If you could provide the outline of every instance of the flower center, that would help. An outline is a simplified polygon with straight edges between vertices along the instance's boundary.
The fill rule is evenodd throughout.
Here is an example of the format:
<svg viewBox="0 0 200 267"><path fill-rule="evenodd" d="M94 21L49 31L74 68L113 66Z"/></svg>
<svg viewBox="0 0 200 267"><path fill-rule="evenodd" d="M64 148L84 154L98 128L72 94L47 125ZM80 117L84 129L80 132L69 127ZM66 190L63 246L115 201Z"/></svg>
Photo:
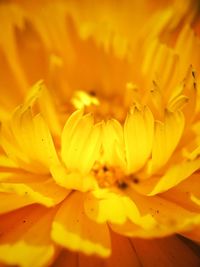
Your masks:
<svg viewBox="0 0 200 267"><path fill-rule="evenodd" d="M96 163L93 168L92 170L92 174L96 177L99 187L103 188L107 188L114 187L123 190L127 189L131 184L132 183L137 184L139 183L139 179L135 176L133 174L127 175L125 175L123 171L118 167L109 166L109 167L106 165L101 165L97 163Z"/></svg>

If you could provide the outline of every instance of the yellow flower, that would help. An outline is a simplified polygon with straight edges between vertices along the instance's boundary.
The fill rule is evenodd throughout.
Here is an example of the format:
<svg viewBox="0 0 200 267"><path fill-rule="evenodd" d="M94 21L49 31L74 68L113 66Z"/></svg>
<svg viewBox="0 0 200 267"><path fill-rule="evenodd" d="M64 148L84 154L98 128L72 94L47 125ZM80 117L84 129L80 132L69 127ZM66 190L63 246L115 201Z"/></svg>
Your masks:
<svg viewBox="0 0 200 267"><path fill-rule="evenodd" d="M198 1L183 0L165 1L115 1L65 0L53 1L0 1L1 32L0 37L0 118L1 122L0 141L0 266L20 266L24 267L63 266L150 267L157 266L200 267L199 249L196 245L184 237L200 242L200 189L199 184L200 156L200 95L199 91L200 55L200 39L199 6Z"/></svg>

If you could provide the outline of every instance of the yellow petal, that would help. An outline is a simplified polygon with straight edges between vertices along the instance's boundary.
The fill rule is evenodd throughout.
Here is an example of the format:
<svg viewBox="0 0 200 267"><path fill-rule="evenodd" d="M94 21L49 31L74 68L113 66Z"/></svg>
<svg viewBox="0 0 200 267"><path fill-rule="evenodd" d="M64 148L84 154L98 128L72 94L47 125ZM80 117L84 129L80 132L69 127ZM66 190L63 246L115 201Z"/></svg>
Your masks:
<svg viewBox="0 0 200 267"><path fill-rule="evenodd" d="M176 112L177 110L181 110L184 105L189 101L188 97L187 97L183 95L180 95L171 100L169 104L168 105L168 109L173 112Z"/></svg>
<svg viewBox="0 0 200 267"><path fill-rule="evenodd" d="M197 170L200 168L200 160L199 159L192 161L188 161L181 163L177 165L172 166L159 180L156 184L152 191L148 194L151 195L155 195L162 192L166 191L171 188L175 186L186 179L187 178Z"/></svg>
<svg viewBox="0 0 200 267"><path fill-rule="evenodd" d="M94 257L88 257L82 254L79 254L79 266L82 267L94 267L92 266L99 267L105 266L108 267L120 267L124 266L129 267L139 267L141 266L139 260L131 243L129 239L125 237L119 235L115 233L111 232L112 252L111 256L109 258L105 259Z"/></svg>
<svg viewBox="0 0 200 267"><path fill-rule="evenodd" d="M34 201L30 199L29 199L25 196L20 196L14 193L2 193L1 191L0 196L0 214L6 213L28 205L33 204Z"/></svg>
<svg viewBox="0 0 200 267"><path fill-rule="evenodd" d="M92 194L87 194L86 199L84 203L86 214L93 220L99 223L104 223L108 221L119 224L123 224L126 220L127 216L126 211L124 208L123 202L123 198L114 193L108 192L103 198L99 199L95 198Z"/></svg>
<svg viewBox="0 0 200 267"><path fill-rule="evenodd" d="M190 229L195 226L199 224L200 216L198 212L192 212L169 200L165 199L162 195L149 197L140 195L135 192L130 190L128 193L131 198L135 203L138 208L143 215L151 215L157 223L152 226L152 232L158 236L167 235L178 231L182 231L188 229ZM151 232L151 227L148 231ZM177 212L178 209L178 214Z"/></svg>
<svg viewBox="0 0 200 267"><path fill-rule="evenodd" d="M9 158L5 155L3 154L1 155L0 153L0 166L1 170L5 168L17 168L17 165Z"/></svg>
<svg viewBox="0 0 200 267"><path fill-rule="evenodd" d="M143 181L141 181L137 184L132 183L131 185L135 190L141 194L148 195L156 195L157 193L161 193L166 191L174 187L180 183L188 178L199 169L200 163L200 159L193 160L195 161L186 160L173 165L173 164L168 168L162 176L156 175Z"/></svg>
<svg viewBox="0 0 200 267"><path fill-rule="evenodd" d="M55 248L53 244L50 239L50 230L52 218L55 210L48 210L39 206L34 205L3 215L1 215L0 220L1 237L0 238L0 261L10 265L19 265L23 267L37 266L41 267L49 263L49 262L53 257L55 252Z"/></svg>
<svg viewBox="0 0 200 267"><path fill-rule="evenodd" d="M51 132L55 135L60 135L61 131L61 127L56 110L55 103L52 98L53 98L53 96L46 86L42 80L40 80L32 86L29 90L26 96L25 101L22 108L22 112L31 107L35 105L39 110L42 115L45 119L45 121L50 128Z"/></svg>
<svg viewBox="0 0 200 267"><path fill-rule="evenodd" d="M11 174L11 177L7 177L9 178L3 182L1 182L0 187L0 191L3 192L10 193L14 193L18 196L22 196L22 200L25 197L29 202L42 204L48 207L54 206L60 202L68 195L70 191L66 190L63 188L59 186L50 178L46 178L41 176L39 177L34 181L34 178L32 178L32 181L29 181L28 176L24 179L25 178L20 179L14 175Z"/></svg>
<svg viewBox="0 0 200 267"><path fill-rule="evenodd" d="M60 208L57 213L53 223L52 233L52 237L54 241L58 244L67 248L74 251L79 251L89 255L96 254L103 257L108 257L110 254L110 245L109 232L107 226L104 224L98 224L88 218L85 213L83 207L84 195L80 193L73 193L65 200Z"/></svg>
<svg viewBox="0 0 200 267"><path fill-rule="evenodd" d="M64 127L62 135L62 142L61 153L63 161L69 170L72 171L84 173L88 173L91 169L99 153L101 142L100 143L101 135L101 124L94 125L93 117L90 113L82 117L82 110L77 110L79 111L74 112L71 116L67 121Z"/></svg>
<svg viewBox="0 0 200 267"><path fill-rule="evenodd" d="M89 174L82 174L78 172L73 172L69 173L69 171L67 171L65 167L60 164L56 165L51 167L51 173L53 177L57 184L67 189L76 190L83 192L86 192L93 189L97 187L97 183L95 177Z"/></svg>
<svg viewBox="0 0 200 267"><path fill-rule="evenodd" d="M200 197L199 178L199 173L195 173L192 175L187 179L182 182L176 186L167 191L162 194L163 197L178 204L191 211L198 212L200 209Z"/></svg>
<svg viewBox="0 0 200 267"><path fill-rule="evenodd" d="M125 122L124 129L124 133L125 145L127 161L127 170L129 173L134 172L140 169L145 163L150 155L152 148L153 137L154 129L154 120L151 112L146 106L142 112L135 107L132 112L128 114Z"/></svg>
<svg viewBox="0 0 200 267"><path fill-rule="evenodd" d="M11 120L2 124L1 133L1 143L3 148L8 156L13 160L21 167L32 172L47 173L49 172L49 168L53 163L57 163L58 159L54 146L53 141L48 128L43 118L39 114L34 117L31 112L30 108L24 110L24 106L17 109L14 113Z"/></svg>
<svg viewBox="0 0 200 267"><path fill-rule="evenodd" d="M102 192L90 193L87 194L84 204L85 210L89 218L99 223L103 223L108 222L115 224L123 224L129 219L134 223L142 226L143 227L151 227L152 224L154 224L154 220L149 216L146 217L142 215L136 205L130 198L125 195L121 195L116 193L102 190Z"/></svg>
<svg viewBox="0 0 200 267"><path fill-rule="evenodd" d="M113 166L118 166L122 168L123 169L125 169L125 161L124 146L124 142L123 129L120 123L116 120L112 119L112 120L107 121L103 127L102 146L103 144L103 157L106 164Z"/></svg>
<svg viewBox="0 0 200 267"><path fill-rule="evenodd" d="M152 163L152 168L151 172L154 172L160 168L165 164L167 163L178 144L182 135L184 127L184 118L182 113L180 112L171 113L167 111L164 123L158 122L156 122L155 127L155 133L153 145L152 156L152 160L151 165Z"/></svg>

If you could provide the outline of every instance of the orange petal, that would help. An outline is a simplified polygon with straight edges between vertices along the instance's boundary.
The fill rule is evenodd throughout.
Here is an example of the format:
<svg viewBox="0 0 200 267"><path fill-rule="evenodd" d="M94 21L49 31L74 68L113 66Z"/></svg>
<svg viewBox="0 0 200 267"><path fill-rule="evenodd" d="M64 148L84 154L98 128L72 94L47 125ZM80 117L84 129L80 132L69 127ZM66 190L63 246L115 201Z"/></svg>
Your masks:
<svg viewBox="0 0 200 267"><path fill-rule="evenodd" d="M98 224L88 218L85 213L83 208L84 194L76 192L71 194L63 203L56 215L53 224L52 233L52 237L54 241L58 244L67 248L74 251L79 251L89 255L95 254L104 257L108 257L110 254L110 241L108 227L104 224Z"/></svg>
<svg viewBox="0 0 200 267"><path fill-rule="evenodd" d="M141 263L145 267L153 267L157 266L168 267L178 267L176 266L186 267L190 266L192 267L196 267L200 265L200 258L195 254L193 250L177 237L175 236L167 237L167 238L147 240L139 239L132 239L132 243L135 249Z"/></svg>
<svg viewBox="0 0 200 267"><path fill-rule="evenodd" d="M48 207L54 206L55 205L62 201L62 200L71 192L59 186L55 183L53 179L45 177L39 176L38 178L38 176L34 179L35 178L30 176L31 180L27 179L30 177L28 175L23 178L23 174L20 178L12 174L10 178L9 176L4 182L1 182L0 187L0 191L2 192L11 193L15 193L16 197L21 195L22 199L25 199L29 202L42 204Z"/></svg>
<svg viewBox="0 0 200 267"><path fill-rule="evenodd" d="M15 30L16 28L21 29L23 29L25 21L25 15L23 9L21 9L18 5L12 4L3 4L3 2L0 6L0 10L1 24L4 29L4 30L0 39L0 46L3 51L5 54L8 62L15 77L17 82L18 82L20 91L18 91L19 94L24 92L28 85L24 72L20 65L20 61L18 56L16 52ZM13 94L15 94L15 92L13 89ZM7 94L6 91L5 89L5 94Z"/></svg>
<svg viewBox="0 0 200 267"><path fill-rule="evenodd" d="M0 229L1 233L0 240L0 261L12 265L19 265L23 267L38 266L43 266L49 263L49 262L54 256L55 251L55 247L50 239L50 231L51 223L55 210L49 210L40 206L32 205L9 213L4 215L1 215L0 220Z"/></svg>
<svg viewBox="0 0 200 267"><path fill-rule="evenodd" d="M55 261L51 266L52 267L65 267L69 266L70 267L79 267L78 257L77 253L74 253L70 251L64 250L59 254L59 255Z"/></svg>
<svg viewBox="0 0 200 267"><path fill-rule="evenodd" d="M198 225L200 221L200 216L198 212L192 212L182 207L177 204L166 199L162 198L162 195L149 197L140 195L133 191L129 190L128 194L133 200L140 211L143 215L148 214L152 216L157 223L154 225L152 225L152 229L149 230L149 235L152 230L152 234L161 235L165 235L184 230L190 229ZM134 228L133 231L134 233Z"/></svg>
<svg viewBox="0 0 200 267"><path fill-rule="evenodd" d="M163 197L178 204L191 211L198 212L200 211L200 195L199 178L199 174L197 173L195 174L194 174L184 181L162 194Z"/></svg>
<svg viewBox="0 0 200 267"><path fill-rule="evenodd" d="M112 243L112 253L110 257L106 259L95 256L90 256L79 253L75 253L67 251L62 251L62 253L61 253L52 267L64 267L68 266L73 267L114 267L123 267L121 266L130 267L139 267L141 266L137 256L135 250L130 241L128 238L118 235L112 232L111 231Z"/></svg>
<svg viewBox="0 0 200 267"><path fill-rule="evenodd" d="M29 199L25 196L20 196L14 193L2 193L1 191L0 196L0 214L6 213L17 209L31 204L35 202L34 201Z"/></svg>
<svg viewBox="0 0 200 267"><path fill-rule="evenodd" d="M192 230L184 232L180 232L180 234L190 239L199 243L200 243L200 226L196 226L198 227L194 227Z"/></svg>
<svg viewBox="0 0 200 267"><path fill-rule="evenodd" d="M79 266L82 267L94 267L92 266L99 267L103 267L101 266L108 267L123 267L121 266L130 267L139 267L141 266L137 256L135 250L130 241L128 238L118 235L112 232L111 237L112 237L111 242L112 240L112 252L111 256L107 259L104 259L92 257L88 257L85 255L79 254Z"/></svg>

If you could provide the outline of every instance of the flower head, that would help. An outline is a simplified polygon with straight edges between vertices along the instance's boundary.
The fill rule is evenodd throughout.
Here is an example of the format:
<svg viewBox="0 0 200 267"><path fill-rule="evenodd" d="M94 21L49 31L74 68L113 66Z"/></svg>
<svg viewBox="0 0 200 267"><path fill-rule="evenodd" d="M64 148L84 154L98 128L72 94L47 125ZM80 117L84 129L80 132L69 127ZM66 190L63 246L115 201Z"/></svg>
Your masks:
<svg viewBox="0 0 200 267"><path fill-rule="evenodd" d="M1 121L0 140L0 262L5 265L32 266L126 266L199 266L200 260L193 247L175 234L191 238L196 241L200 241L200 193L199 185L200 156L200 95L199 91L200 55L199 16L198 1L135 1L81 1L1 1L0 6L0 13L2 29L0 39L0 64L2 71L0 82L0 117Z"/></svg>

